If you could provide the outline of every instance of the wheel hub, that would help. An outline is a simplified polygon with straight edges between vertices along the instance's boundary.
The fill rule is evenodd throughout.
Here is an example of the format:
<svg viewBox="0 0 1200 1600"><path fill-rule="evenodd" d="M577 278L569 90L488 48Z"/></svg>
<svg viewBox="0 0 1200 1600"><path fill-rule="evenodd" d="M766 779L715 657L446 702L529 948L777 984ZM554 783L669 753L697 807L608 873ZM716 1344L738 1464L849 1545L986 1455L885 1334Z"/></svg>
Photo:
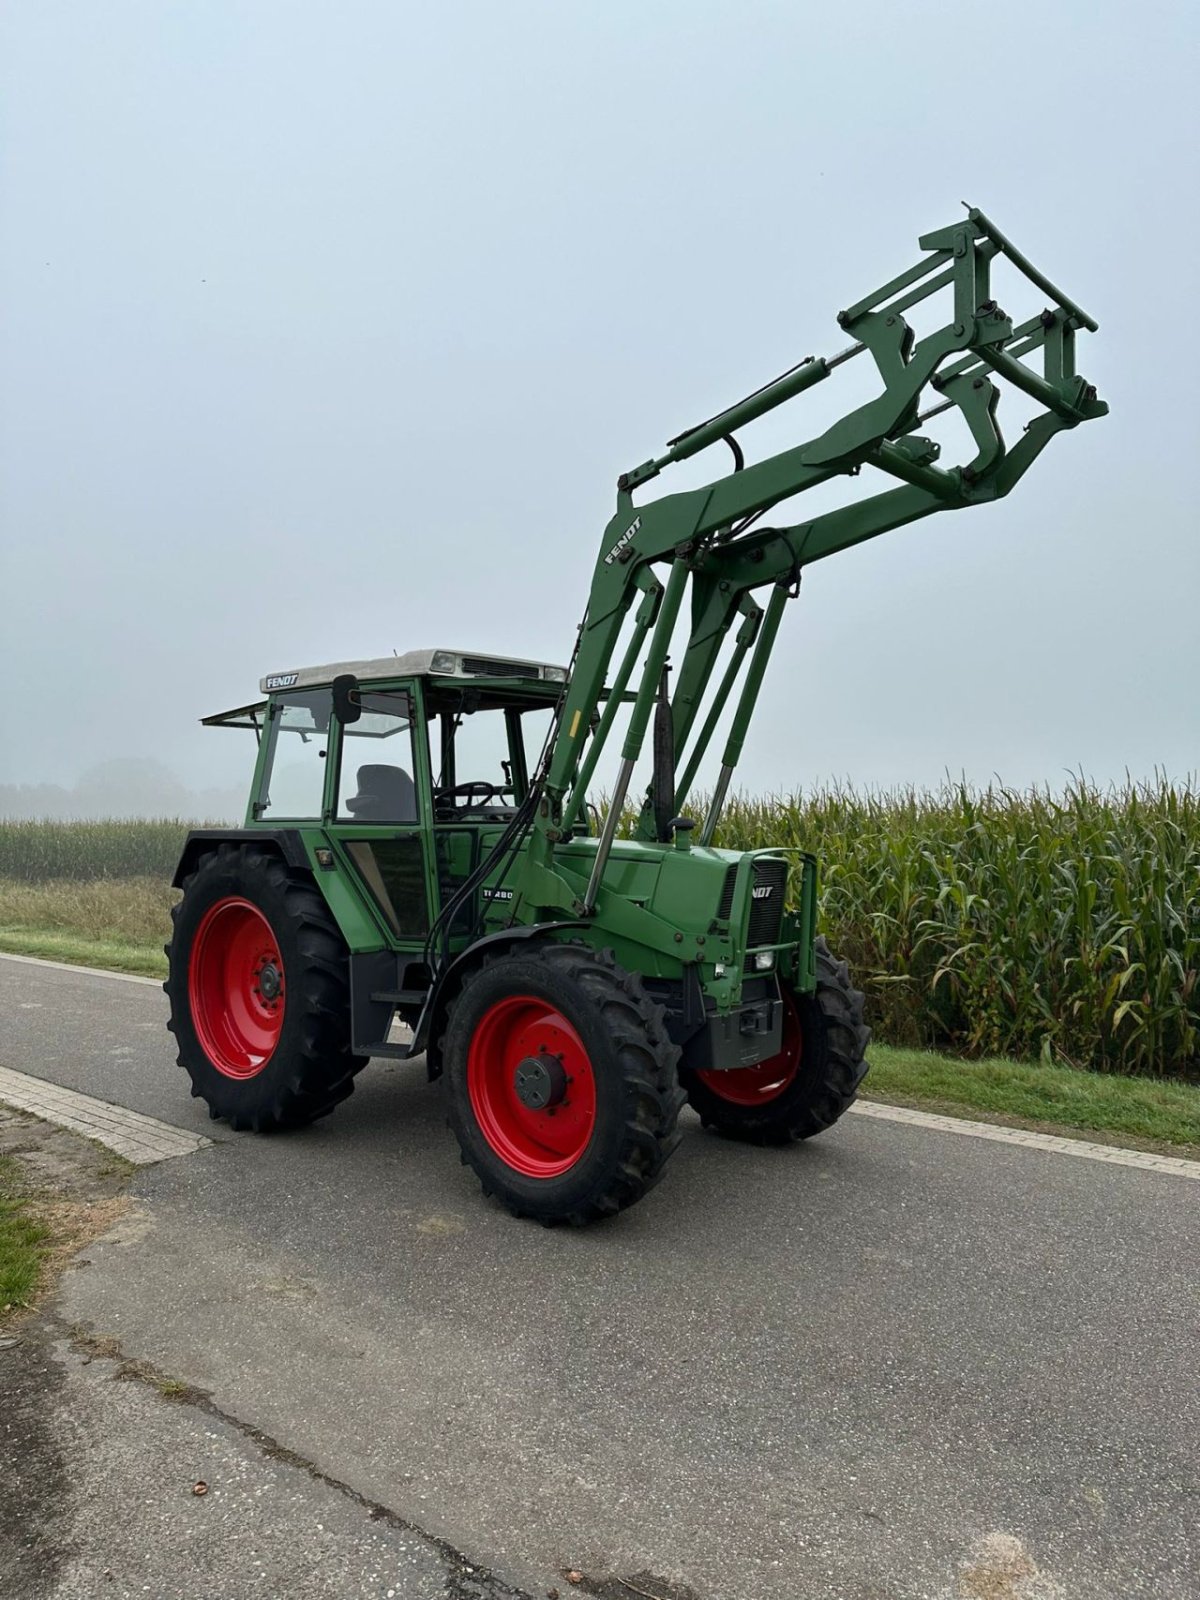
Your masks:
<svg viewBox="0 0 1200 1600"><path fill-rule="evenodd" d="M282 985L282 975L277 966L269 959L259 970L257 976L258 987L263 999L269 1003L274 1001L278 998Z"/></svg>
<svg viewBox="0 0 1200 1600"><path fill-rule="evenodd" d="M532 1110L543 1110L561 1103L565 1096L568 1078L561 1058L543 1052L523 1059L517 1066L514 1073L514 1089L521 1104Z"/></svg>

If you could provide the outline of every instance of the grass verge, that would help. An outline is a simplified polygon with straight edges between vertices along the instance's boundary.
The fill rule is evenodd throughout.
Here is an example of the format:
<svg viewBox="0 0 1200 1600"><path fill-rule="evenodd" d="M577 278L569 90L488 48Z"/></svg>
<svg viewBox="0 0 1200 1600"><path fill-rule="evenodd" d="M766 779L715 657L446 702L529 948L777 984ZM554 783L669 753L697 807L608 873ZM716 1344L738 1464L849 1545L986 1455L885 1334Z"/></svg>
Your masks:
<svg viewBox="0 0 1200 1600"><path fill-rule="evenodd" d="M54 880L35 884L0 876L0 951L162 978L167 974L163 946L170 934L170 908L177 895L164 880L149 877L81 882Z"/></svg>
<svg viewBox="0 0 1200 1600"><path fill-rule="evenodd" d="M109 940L97 940L61 932L8 926L0 928L0 951L67 963L157 978L166 978L167 964L161 946L145 946Z"/></svg>
<svg viewBox="0 0 1200 1600"><path fill-rule="evenodd" d="M19 1321L21 1314L51 1293L57 1280L80 1249L107 1231L128 1208L127 1186L134 1169L128 1162L99 1144L0 1104L0 1327Z"/></svg>
<svg viewBox="0 0 1200 1600"><path fill-rule="evenodd" d="M864 1098L1046 1131L1070 1134L1134 1148L1156 1149L1183 1156L1200 1157L1200 1087L1177 1081L1119 1076L997 1058L969 1061L927 1052L872 1045L870 1052L871 1070L864 1085Z"/></svg>
<svg viewBox="0 0 1200 1600"><path fill-rule="evenodd" d="M31 1203L24 1186L20 1164L11 1157L0 1155L0 1326L8 1314L29 1305L36 1291L49 1237L49 1229L31 1213Z"/></svg>

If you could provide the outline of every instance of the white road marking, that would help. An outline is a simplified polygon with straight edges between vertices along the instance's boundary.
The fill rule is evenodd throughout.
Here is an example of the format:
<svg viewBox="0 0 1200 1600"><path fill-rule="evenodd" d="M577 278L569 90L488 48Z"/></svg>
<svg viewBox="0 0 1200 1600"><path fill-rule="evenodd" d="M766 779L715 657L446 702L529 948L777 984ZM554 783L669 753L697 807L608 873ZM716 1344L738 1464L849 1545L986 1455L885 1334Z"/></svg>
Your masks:
<svg viewBox="0 0 1200 1600"><path fill-rule="evenodd" d="M10 961L77 974L81 974L156 987L161 991L162 980L150 978L139 975L122 973L104 969L97 969L81 965L25 956L7 952L0 952L0 960Z"/></svg>
<svg viewBox="0 0 1200 1600"><path fill-rule="evenodd" d="M1124 1166L1200 1181L1200 1161L1140 1151L964 1119L871 1101L858 1100L850 1110L862 1115L961 1136L977 1138L1089 1160Z"/></svg>
<svg viewBox="0 0 1200 1600"><path fill-rule="evenodd" d="M174 1127L147 1116L24 1073L0 1066L0 1102L99 1142L136 1165L146 1165L195 1152L211 1144L210 1139Z"/></svg>
<svg viewBox="0 0 1200 1600"><path fill-rule="evenodd" d="M991 1124L860 1099L850 1108L854 1113L956 1135L977 1138L1200 1181L1200 1161L1145 1152ZM160 980L0 952L0 959L97 977L150 985L161 990ZM191 1141L187 1150L173 1149L169 1154L182 1154L212 1142L84 1096L74 1095L77 1100L146 1123L178 1139ZM55 1089L58 1095L73 1095L73 1091ZM10 1099L0 1087L0 1099ZM142 1159L157 1160L165 1158L157 1155ZM48 1120L59 1120L39 1111ZM24 1079L25 1074L7 1074ZM7 1071L0 1068L0 1079Z"/></svg>

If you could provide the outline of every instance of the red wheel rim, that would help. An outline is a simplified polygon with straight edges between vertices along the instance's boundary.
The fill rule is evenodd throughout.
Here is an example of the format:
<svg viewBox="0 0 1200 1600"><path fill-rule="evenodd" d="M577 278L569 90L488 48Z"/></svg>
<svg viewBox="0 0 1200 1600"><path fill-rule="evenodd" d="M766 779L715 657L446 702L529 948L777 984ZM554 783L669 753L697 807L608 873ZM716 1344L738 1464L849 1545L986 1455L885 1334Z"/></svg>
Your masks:
<svg viewBox="0 0 1200 1600"><path fill-rule="evenodd" d="M263 1070L277 1046L283 1024L285 1010L284 971L277 941L266 916L251 901L229 896L213 904L203 916L191 948L188 977L191 1017L201 1046L212 1065L227 1077L248 1080Z"/></svg>
<svg viewBox="0 0 1200 1600"><path fill-rule="evenodd" d="M721 1099L743 1107L753 1107L770 1102L784 1093L797 1076L803 1053L803 1041L799 1012L793 996L785 990L783 998L782 1048L777 1054L751 1067L726 1070L698 1071L696 1076L704 1085Z"/></svg>
<svg viewBox="0 0 1200 1600"><path fill-rule="evenodd" d="M516 994L496 1003L481 1018L468 1049L467 1088L472 1110L489 1147L510 1167L524 1176L545 1179L562 1175L580 1160L591 1141L596 1119L595 1078L588 1053L574 1028L549 1002L530 996ZM528 1104L519 1091L518 1073L538 1081L543 1075L550 1084L551 1101L542 1106Z"/></svg>

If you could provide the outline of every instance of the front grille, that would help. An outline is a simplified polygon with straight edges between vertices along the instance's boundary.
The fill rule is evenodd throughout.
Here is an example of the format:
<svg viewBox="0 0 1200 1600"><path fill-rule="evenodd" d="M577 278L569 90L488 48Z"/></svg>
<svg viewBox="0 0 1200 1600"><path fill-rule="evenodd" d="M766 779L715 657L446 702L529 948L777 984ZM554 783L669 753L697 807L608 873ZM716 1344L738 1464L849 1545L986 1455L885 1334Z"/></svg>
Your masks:
<svg viewBox="0 0 1200 1600"><path fill-rule="evenodd" d="M537 663L507 662L490 659L464 656L462 660L462 669L465 674L473 676L541 679L541 669Z"/></svg>
<svg viewBox="0 0 1200 1600"><path fill-rule="evenodd" d="M725 877L721 896L716 915L718 920L728 920L731 915L736 885L737 871L737 865L733 864L727 870Z"/></svg>
<svg viewBox="0 0 1200 1600"><path fill-rule="evenodd" d="M747 949L778 943L783 916L788 867L787 862L777 859L767 858L754 861L751 906L747 928Z"/></svg>

